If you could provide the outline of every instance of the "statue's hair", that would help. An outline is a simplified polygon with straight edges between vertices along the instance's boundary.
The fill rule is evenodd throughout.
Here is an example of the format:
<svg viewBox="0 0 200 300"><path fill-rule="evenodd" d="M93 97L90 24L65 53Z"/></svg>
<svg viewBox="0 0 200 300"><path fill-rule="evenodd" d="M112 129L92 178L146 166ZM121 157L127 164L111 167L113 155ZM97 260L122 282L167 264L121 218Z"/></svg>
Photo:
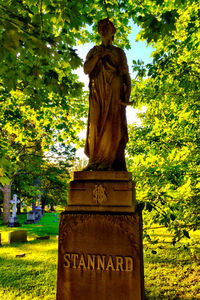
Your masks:
<svg viewBox="0 0 200 300"><path fill-rule="evenodd" d="M112 22L108 19L110 18L107 18L102 20L98 23L98 33L101 34L102 32L102 28L105 26L111 25L113 33L113 37L116 31L116 29Z"/></svg>

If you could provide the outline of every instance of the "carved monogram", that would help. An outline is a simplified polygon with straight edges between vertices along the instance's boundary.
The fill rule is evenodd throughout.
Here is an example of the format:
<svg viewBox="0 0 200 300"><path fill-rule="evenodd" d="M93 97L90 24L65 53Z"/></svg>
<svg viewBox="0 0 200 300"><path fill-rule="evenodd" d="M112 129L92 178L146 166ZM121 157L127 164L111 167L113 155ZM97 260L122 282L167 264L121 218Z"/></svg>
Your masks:
<svg viewBox="0 0 200 300"><path fill-rule="evenodd" d="M96 202L96 203L101 205L107 201L107 196L105 190L105 189L102 184L96 184L94 189L93 192L93 201Z"/></svg>

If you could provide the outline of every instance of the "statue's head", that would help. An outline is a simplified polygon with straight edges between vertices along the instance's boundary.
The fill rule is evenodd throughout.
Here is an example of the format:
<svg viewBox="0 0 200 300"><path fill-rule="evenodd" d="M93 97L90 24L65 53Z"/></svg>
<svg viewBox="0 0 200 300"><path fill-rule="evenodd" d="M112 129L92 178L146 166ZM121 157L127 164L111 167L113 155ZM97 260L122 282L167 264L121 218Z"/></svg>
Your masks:
<svg viewBox="0 0 200 300"><path fill-rule="evenodd" d="M109 18L108 18L101 20L98 24L98 32L101 36L105 36L103 35L110 29L112 33L113 37L114 40L114 35L116 31L115 27L111 21L110 22Z"/></svg>

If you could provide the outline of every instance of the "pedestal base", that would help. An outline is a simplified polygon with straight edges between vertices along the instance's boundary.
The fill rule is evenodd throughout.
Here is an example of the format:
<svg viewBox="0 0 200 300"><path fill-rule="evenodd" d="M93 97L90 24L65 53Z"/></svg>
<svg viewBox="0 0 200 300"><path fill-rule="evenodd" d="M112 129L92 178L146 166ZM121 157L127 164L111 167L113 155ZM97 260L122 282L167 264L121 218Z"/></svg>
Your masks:
<svg viewBox="0 0 200 300"><path fill-rule="evenodd" d="M57 300L132 300L139 300L143 299L143 268L140 217L137 213L72 213L66 212L61 214L60 224L59 241L58 273Z"/></svg>
<svg viewBox="0 0 200 300"><path fill-rule="evenodd" d="M27 214L27 220L23 223L26 224L31 224L36 223L39 221L36 219L35 212L31 211L30 210Z"/></svg>
<svg viewBox="0 0 200 300"><path fill-rule="evenodd" d="M69 203L65 211L60 216L59 236L58 267L57 300L139 300L143 299L144 284L143 279L142 221L141 218L141 213L136 211L136 207L134 185L131 180L130 173L126 172L75 172L74 179L70 184Z"/></svg>
<svg viewBox="0 0 200 300"><path fill-rule="evenodd" d="M21 226L19 222L17 217L10 217L9 220L8 227L20 227Z"/></svg>
<svg viewBox="0 0 200 300"><path fill-rule="evenodd" d="M131 173L127 172L101 171L92 172L85 171L83 172L74 172L74 180L70 182L69 199L68 204L65 210L74 211L99 211L134 212L136 203L135 196L135 185L131 178Z"/></svg>

